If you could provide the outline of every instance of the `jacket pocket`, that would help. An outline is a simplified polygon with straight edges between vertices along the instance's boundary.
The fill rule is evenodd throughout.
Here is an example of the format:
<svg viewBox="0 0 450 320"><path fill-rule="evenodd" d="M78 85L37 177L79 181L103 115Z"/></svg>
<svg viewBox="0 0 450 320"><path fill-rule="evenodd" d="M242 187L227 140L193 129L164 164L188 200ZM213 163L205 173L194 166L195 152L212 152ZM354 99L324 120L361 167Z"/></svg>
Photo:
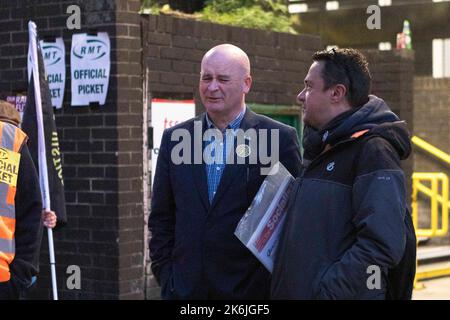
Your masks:
<svg viewBox="0 0 450 320"><path fill-rule="evenodd" d="M333 264L331 261L330 263L326 264L324 264L320 267L314 280L312 284L312 298L315 299L319 300L326 299L331 299L331 298L324 287L322 287L322 280L326 274Z"/></svg>
<svg viewBox="0 0 450 320"><path fill-rule="evenodd" d="M162 284L161 293L161 298L164 300L174 300L175 298L175 289L173 275L173 271L171 270L167 280Z"/></svg>

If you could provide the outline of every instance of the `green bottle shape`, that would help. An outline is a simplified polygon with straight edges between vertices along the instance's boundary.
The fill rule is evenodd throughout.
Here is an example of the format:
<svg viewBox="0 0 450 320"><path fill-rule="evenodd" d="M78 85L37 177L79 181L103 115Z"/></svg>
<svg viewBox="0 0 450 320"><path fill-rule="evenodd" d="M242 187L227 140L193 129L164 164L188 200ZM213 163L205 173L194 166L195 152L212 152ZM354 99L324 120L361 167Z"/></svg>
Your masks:
<svg viewBox="0 0 450 320"><path fill-rule="evenodd" d="M405 36L405 42L406 46L404 47L407 49L412 49L412 41L411 37L410 24L408 20L404 20L403 27L403 32Z"/></svg>

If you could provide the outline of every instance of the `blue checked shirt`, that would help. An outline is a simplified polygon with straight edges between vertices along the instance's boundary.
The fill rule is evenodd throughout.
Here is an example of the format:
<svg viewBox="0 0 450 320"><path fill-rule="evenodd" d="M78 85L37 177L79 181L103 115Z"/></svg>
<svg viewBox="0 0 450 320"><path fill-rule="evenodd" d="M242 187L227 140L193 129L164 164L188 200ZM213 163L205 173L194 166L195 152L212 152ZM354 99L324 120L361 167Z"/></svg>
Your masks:
<svg viewBox="0 0 450 320"><path fill-rule="evenodd" d="M235 130L239 129L240 125L245 113L245 108L225 129L222 133L223 141L217 140L216 142L213 135L210 140L205 142L204 146L205 156L209 201L211 204L220 182L221 177L226 165L226 159L234 144L234 134ZM208 116L206 114L207 129L214 129L218 130ZM232 129L232 135L228 134L228 138L226 132L227 129Z"/></svg>

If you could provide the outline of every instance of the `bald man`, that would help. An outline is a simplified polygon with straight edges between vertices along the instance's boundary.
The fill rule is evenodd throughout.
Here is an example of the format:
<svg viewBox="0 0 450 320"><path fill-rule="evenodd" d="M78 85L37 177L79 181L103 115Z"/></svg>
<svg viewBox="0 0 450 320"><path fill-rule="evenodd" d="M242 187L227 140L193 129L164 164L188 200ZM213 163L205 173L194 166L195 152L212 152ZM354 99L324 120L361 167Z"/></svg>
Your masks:
<svg viewBox="0 0 450 320"><path fill-rule="evenodd" d="M210 49L202 59L199 86L199 93L206 112L192 119L165 130L161 142L153 187L149 228L151 232L150 251L153 272L161 288L162 299L268 299L270 291L270 274L234 234L236 226L250 205L271 166L278 160L296 177L299 172L301 161L296 130L267 117L256 114L246 107L245 96L250 90L252 82L249 58L240 48L229 44L223 44Z"/></svg>

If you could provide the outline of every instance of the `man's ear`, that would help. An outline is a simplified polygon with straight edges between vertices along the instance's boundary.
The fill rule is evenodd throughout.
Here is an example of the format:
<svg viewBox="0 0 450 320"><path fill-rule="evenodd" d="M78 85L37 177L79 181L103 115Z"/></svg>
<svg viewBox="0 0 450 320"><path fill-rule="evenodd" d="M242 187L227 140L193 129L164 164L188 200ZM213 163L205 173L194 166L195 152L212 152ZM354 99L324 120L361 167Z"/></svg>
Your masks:
<svg viewBox="0 0 450 320"><path fill-rule="evenodd" d="M244 93L247 94L250 90L252 84L252 80L251 76L247 76L244 81L243 88Z"/></svg>
<svg viewBox="0 0 450 320"><path fill-rule="evenodd" d="M331 93L331 98L333 103L338 103L346 99L347 90L345 86L342 84L339 84L335 85Z"/></svg>

